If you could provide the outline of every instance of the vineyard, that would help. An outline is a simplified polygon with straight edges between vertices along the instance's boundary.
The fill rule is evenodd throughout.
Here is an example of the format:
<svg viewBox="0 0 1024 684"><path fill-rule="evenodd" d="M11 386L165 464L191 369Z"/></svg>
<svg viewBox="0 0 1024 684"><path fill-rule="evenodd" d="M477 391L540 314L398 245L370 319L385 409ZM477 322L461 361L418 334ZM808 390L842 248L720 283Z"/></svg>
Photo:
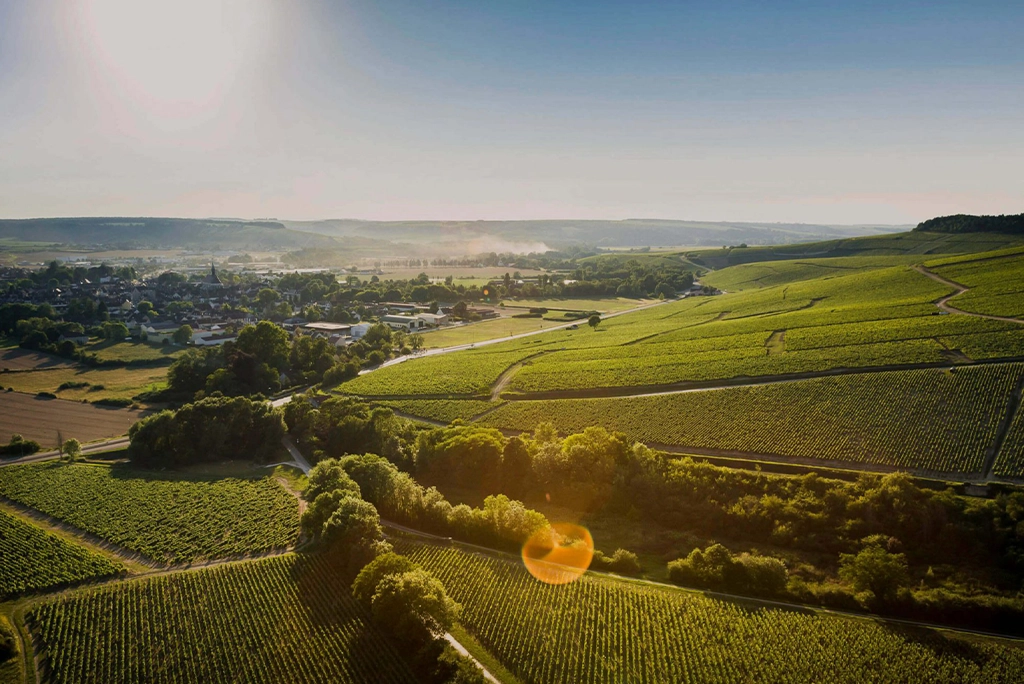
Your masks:
<svg viewBox="0 0 1024 684"><path fill-rule="evenodd" d="M713 599L697 593L588 575L571 585L553 586L536 581L518 562L444 547L401 541L399 548L439 578L464 608L463 625L514 674L525 681L541 683L610 682L862 682L869 681L944 682L956 681L1017 682L1024 665L1024 650L1009 642L972 640L924 629L890 627L869 621Z"/></svg>
<svg viewBox="0 0 1024 684"><path fill-rule="evenodd" d="M259 480L223 479L214 481L175 479L160 474L139 472L119 467L43 463L0 468L0 495L40 511L161 563L188 563L203 559L222 558L282 549L294 545L298 534L298 505L296 500L270 477Z"/></svg>
<svg viewBox="0 0 1024 684"><path fill-rule="evenodd" d="M1024 317L1024 255L1020 252L996 258L976 258L953 264L938 267L933 269L935 273L968 287L969 291L956 296L949 304L965 311L1011 317Z"/></svg>
<svg viewBox="0 0 1024 684"><path fill-rule="evenodd" d="M3 561L0 565L0 601L28 592L72 584L90 579L112 576L124 572L123 566L104 557L38 528L0 510L0 557Z"/></svg>
<svg viewBox="0 0 1024 684"><path fill-rule="evenodd" d="M1024 376L1024 364L996 364L947 370L900 371L813 379L763 385L625 398L507 402L480 420L483 425L511 430L531 431L539 422L550 421L563 433L578 432L593 424L624 432L631 438L648 443L731 450L761 454L831 460L952 473L979 473L986 449L992 445L1013 391Z"/></svg>
<svg viewBox="0 0 1024 684"><path fill-rule="evenodd" d="M651 386L854 368L953 363L1024 356L1024 325L957 315L941 315L933 302L952 291L907 265L907 256L840 259L821 259L810 262L771 262L741 267L753 271L749 288L714 297L688 298L603 321L597 329L561 330L492 345L485 348L412 360L370 373L342 385L344 391L371 397L431 398L480 396L487 392L503 372L519 364L504 391L521 394ZM1005 288L1014 288L1017 279L1007 272ZM773 284L754 288L754 280ZM765 344L774 337L772 354Z"/></svg>
<svg viewBox="0 0 1024 684"><path fill-rule="evenodd" d="M401 413L436 421L447 424L459 419L469 422L484 412L497 407L501 403L478 400L458 400L444 399L442 400L404 400L378 402L380 405L391 408Z"/></svg>
<svg viewBox="0 0 1024 684"><path fill-rule="evenodd" d="M1018 407L996 460L993 469L994 474L1001 477L1018 478L1024 478L1024 410Z"/></svg>
<svg viewBox="0 0 1024 684"><path fill-rule="evenodd" d="M415 679L394 647L369 621L333 568L323 558L291 555L113 584L57 597L34 606L25 618L36 637L45 681L60 683L160 682L407 682Z"/></svg>

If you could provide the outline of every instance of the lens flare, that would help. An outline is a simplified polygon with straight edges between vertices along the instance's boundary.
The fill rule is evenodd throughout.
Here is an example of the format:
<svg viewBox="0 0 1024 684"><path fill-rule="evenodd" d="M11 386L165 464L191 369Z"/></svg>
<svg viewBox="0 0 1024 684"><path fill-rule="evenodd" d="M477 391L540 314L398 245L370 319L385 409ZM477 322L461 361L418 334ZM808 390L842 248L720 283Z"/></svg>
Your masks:
<svg viewBox="0 0 1024 684"><path fill-rule="evenodd" d="M590 565L594 551L593 539L589 531L584 527L570 523L553 523L548 527L538 531L529 538L522 549L522 556L525 567L536 579L549 584L558 585L571 583L581 577Z"/></svg>

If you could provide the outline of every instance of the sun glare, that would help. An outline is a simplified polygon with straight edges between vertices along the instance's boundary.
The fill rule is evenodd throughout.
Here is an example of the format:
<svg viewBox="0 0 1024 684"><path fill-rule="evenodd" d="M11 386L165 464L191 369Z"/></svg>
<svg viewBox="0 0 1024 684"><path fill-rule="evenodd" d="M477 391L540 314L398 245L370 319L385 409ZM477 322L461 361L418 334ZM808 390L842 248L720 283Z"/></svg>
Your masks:
<svg viewBox="0 0 1024 684"><path fill-rule="evenodd" d="M132 0L90 0L82 5L76 18L95 71L135 105L167 115L190 116L216 105L237 81L266 43L273 19L269 4L263 0L177 0L165 3L139 2Z"/></svg>
<svg viewBox="0 0 1024 684"><path fill-rule="evenodd" d="M594 543L590 532L584 527L570 523L553 523L548 527L534 533L527 541L522 550L522 557L526 568L536 579L549 584L558 585L570 583L580 578L587 570L592 560L594 552Z"/></svg>

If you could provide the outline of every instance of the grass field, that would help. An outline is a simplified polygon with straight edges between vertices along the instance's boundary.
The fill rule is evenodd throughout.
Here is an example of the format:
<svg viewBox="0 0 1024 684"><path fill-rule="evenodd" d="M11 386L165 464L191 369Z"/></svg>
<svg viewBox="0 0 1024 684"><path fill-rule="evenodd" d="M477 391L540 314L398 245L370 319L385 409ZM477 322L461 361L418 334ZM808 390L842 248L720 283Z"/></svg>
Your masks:
<svg viewBox="0 0 1024 684"><path fill-rule="evenodd" d="M43 391L53 393L64 399L93 401L101 399L130 399L145 391L165 388L167 368L163 367L101 368L90 368L82 366L75 367L0 374L0 384L20 392L34 394ZM65 389L59 389L63 385L72 387Z"/></svg>
<svg viewBox="0 0 1024 684"><path fill-rule="evenodd" d="M515 675L525 681L542 683L609 682L850 682L883 681L920 682L957 681L1016 682L1024 668L1024 650L1015 642L982 640L925 629L902 627L797 609L787 609L720 600L689 591L587 575L570 585L552 586L537 581L515 560L405 541L397 547L441 579L464 608L463 625Z"/></svg>
<svg viewBox="0 0 1024 684"><path fill-rule="evenodd" d="M4 558L0 566L0 601L28 592L72 584L86 580L116 575L124 571L124 567L100 555L60 538L5 512L0 509L0 557Z"/></svg>
<svg viewBox="0 0 1024 684"><path fill-rule="evenodd" d="M53 683L174 682L408 682L416 679L390 641L370 623L334 570L321 557L287 556L112 584L50 599L33 607L26 616L36 638L41 662Z"/></svg>
<svg viewBox="0 0 1024 684"><path fill-rule="evenodd" d="M189 563L205 559L223 558L283 549L295 544L298 534L298 501L270 477L255 480L191 478L131 470L123 466L69 465L50 462L0 468L0 495L40 511L160 563Z"/></svg>
<svg viewBox="0 0 1024 684"><path fill-rule="evenodd" d="M90 344L83 348L85 352L94 354L102 361L122 361L126 362L137 361L159 362L164 361L168 365L176 358L186 352L185 348L172 345L161 345L138 342L114 342L102 340Z"/></svg>
<svg viewBox="0 0 1024 684"><path fill-rule="evenodd" d="M57 430L62 432L64 439L75 438L83 442L119 436L126 433L130 425L145 416L144 411L97 406L85 403L52 399L42 399L35 396L16 392L0 392L0 441L6 443L14 433L38 442L46 448L57 447Z"/></svg>
<svg viewBox="0 0 1024 684"><path fill-rule="evenodd" d="M946 370L920 370L821 378L756 386L726 388L665 395L618 398L538 401L508 401L480 420L483 425L505 429L531 431L539 422L550 421L563 433L580 432L591 424L625 432L630 438L652 444L730 450L758 454L839 461L945 473L980 474L987 449L994 444L997 431L1013 393L1024 377L1024 364L999 364Z"/></svg>

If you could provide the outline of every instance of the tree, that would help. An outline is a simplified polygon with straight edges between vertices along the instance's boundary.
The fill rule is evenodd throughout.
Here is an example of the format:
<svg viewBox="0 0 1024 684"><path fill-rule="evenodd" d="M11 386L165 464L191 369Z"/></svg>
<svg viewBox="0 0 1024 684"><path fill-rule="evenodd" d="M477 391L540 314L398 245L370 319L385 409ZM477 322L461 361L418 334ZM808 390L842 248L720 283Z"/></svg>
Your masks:
<svg viewBox="0 0 1024 684"><path fill-rule="evenodd" d="M279 295L275 290L268 288L262 288L257 294L256 298L259 305L263 310L267 310L279 301Z"/></svg>
<svg viewBox="0 0 1024 684"><path fill-rule="evenodd" d="M843 580L852 584L857 591L870 591L879 601L885 601L894 597L900 588L907 586L909 579L908 566L905 554L899 553L891 553L877 544L870 544L856 554L841 554L840 559L839 577Z"/></svg>
<svg viewBox="0 0 1024 684"><path fill-rule="evenodd" d="M399 575L417 569L418 565L409 559L393 552L382 555L370 562L359 572L352 585L352 591L354 598L364 605L367 609L371 608L374 595L381 580L388 575Z"/></svg>
<svg viewBox="0 0 1024 684"><path fill-rule="evenodd" d="M74 438L70 438L63 443L61 451L63 455L67 457L68 461L71 462L78 460L81 455L81 446L80 441Z"/></svg>
<svg viewBox="0 0 1024 684"><path fill-rule="evenodd" d="M184 345L191 341L193 334L193 330L191 326L187 324L184 324L177 329L173 335L172 338L175 343L180 345Z"/></svg>
<svg viewBox="0 0 1024 684"><path fill-rule="evenodd" d="M129 336L129 330L123 322L106 321L101 325L102 335L105 339L116 341L123 341Z"/></svg>
<svg viewBox="0 0 1024 684"><path fill-rule="evenodd" d="M137 306L137 311L143 315L147 315L154 312L154 306L152 302L146 300L142 300Z"/></svg>
<svg viewBox="0 0 1024 684"><path fill-rule="evenodd" d="M414 351L420 350L423 346L424 342L424 338L422 334L416 333L409 336L407 341L410 348Z"/></svg>
<svg viewBox="0 0 1024 684"><path fill-rule="evenodd" d="M592 328L596 330L596 329L601 322L601 318L599 314L594 314L589 317L588 321L588 325Z"/></svg>
<svg viewBox="0 0 1024 684"><path fill-rule="evenodd" d="M264 320L255 325L247 325L240 331L235 344L236 348L255 357L257 365L264 363L279 371L286 369L289 350L289 336L285 330L272 322Z"/></svg>
<svg viewBox="0 0 1024 684"><path fill-rule="evenodd" d="M371 602L371 613L379 623L388 627L399 639L414 643L424 643L441 636L449 630L461 611L461 607L448 596L442 583L421 568L401 573L384 576L379 582Z"/></svg>

